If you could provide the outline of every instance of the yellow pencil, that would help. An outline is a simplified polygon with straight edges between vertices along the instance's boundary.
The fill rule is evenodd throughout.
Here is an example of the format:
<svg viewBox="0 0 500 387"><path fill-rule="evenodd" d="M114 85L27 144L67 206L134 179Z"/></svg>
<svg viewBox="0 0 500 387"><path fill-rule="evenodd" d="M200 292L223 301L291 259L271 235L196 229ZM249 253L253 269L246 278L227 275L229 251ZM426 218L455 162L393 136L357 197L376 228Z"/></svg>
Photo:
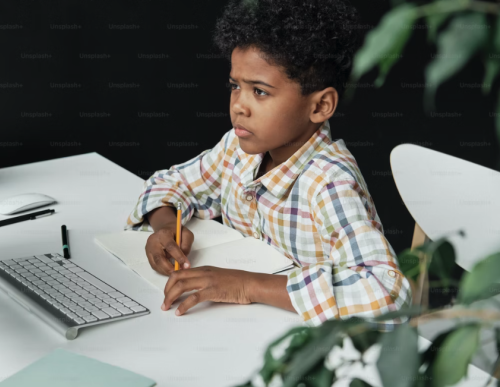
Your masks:
<svg viewBox="0 0 500 387"><path fill-rule="evenodd" d="M177 205L177 223L176 242L179 247L180 247L181 243L181 217L182 219L181 210L181 202L178 202ZM179 265L178 261L175 261L175 271L179 270Z"/></svg>

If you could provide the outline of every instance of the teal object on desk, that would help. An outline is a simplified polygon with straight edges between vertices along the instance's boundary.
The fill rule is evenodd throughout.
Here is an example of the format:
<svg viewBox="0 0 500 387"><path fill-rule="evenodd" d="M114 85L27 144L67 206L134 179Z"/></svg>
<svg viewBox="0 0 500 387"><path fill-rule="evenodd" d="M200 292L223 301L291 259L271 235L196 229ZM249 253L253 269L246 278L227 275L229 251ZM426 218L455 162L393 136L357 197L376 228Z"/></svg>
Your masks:
<svg viewBox="0 0 500 387"><path fill-rule="evenodd" d="M66 387L68 386L75 387L151 387L156 385L156 382L151 379L119 367L104 363L94 359L58 348L31 364L12 376L0 383L0 387Z"/></svg>

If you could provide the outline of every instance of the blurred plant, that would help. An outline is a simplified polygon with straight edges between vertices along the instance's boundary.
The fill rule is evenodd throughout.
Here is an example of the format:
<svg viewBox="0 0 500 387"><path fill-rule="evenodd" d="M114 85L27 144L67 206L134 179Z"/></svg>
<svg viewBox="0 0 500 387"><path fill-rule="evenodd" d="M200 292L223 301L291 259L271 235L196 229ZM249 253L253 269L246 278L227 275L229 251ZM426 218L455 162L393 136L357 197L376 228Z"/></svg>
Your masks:
<svg viewBox="0 0 500 387"><path fill-rule="evenodd" d="M420 304L382 315L371 321L358 318L343 320L328 320L318 327L295 327L269 345L265 353L263 368L242 387L329 387L348 382L350 387L371 387L370 380L366 380L370 367L380 377L374 384L389 387L420 387L427 386L438 387L454 385L467 375L467 369L472 356L482 351L479 339L482 330L493 331L497 350L497 361L491 365L492 373L498 379L500 375L500 313L495 295L500 294L500 252L489 256L475 265L471 272L466 273L460 281L457 302L453 307L437 310L428 310L424 294L428 292L427 279L429 271L439 277L442 285L449 289L453 282L448 274L455 263L454 247L443 237L435 242L429 241L418 248L404 250L398 257L400 267L415 289L414 295ZM446 319L453 323L453 327L438 335L426 350L419 350L417 326L437 319ZM410 318L409 323L401 324L391 331L382 332L374 327L374 323L405 316ZM495 381L491 377L486 386Z"/></svg>
<svg viewBox="0 0 500 387"><path fill-rule="evenodd" d="M392 0L392 9L384 15L378 25L367 34L363 46L356 52L350 79L351 84L356 84L360 77L377 66L378 76L375 81L376 88L382 86L389 71L398 60L416 24L422 19L428 25L428 44L435 43L437 48L437 54L427 65L424 71L425 75L424 109L428 113L435 108L435 96L437 88L444 82L460 71L469 61L479 53L485 66L482 85L483 95L489 94L492 86L500 71L500 4L491 2L468 0L438 0L419 5L401 0ZM497 139L500 145L500 88L497 92L495 123ZM352 98L355 88L347 88L346 98ZM496 168L500 171L500 157Z"/></svg>

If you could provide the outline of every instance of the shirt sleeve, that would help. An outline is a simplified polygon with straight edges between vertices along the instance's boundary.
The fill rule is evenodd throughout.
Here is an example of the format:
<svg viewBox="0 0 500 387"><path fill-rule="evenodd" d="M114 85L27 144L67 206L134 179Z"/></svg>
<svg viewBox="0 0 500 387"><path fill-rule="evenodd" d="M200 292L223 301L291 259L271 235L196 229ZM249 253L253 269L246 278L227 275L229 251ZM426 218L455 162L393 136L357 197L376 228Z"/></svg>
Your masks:
<svg viewBox="0 0 500 387"><path fill-rule="evenodd" d="M128 217L124 226L124 230L146 231L154 231L144 216L154 209L165 206L177 207L178 200L182 203L182 225L186 224L193 216L203 219L211 219L221 215L221 183L223 171L223 163L228 140L231 133L231 128L212 149L205 150L197 156L181 164L175 165L168 169L156 171L151 177L144 182L143 189L134 208Z"/></svg>
<svg viewBox="0 0 500 387"><path fill-rule="evenodd" d="M371 197L367 197L354 179L332 181L323 187L312 204L314 223L321 235L322 243L326 246L325 251L330 251L323 261L304 266L288 273L287 288L292 304L307 325L316 326L329 319L345 319L355 316L367 319L392 311L398 310L411 304L411 291L410 284L399 268L395 252L385 237ZM408 319L404 317L373 324L380 330L393 330L396 324L404 323Z"/></svg>

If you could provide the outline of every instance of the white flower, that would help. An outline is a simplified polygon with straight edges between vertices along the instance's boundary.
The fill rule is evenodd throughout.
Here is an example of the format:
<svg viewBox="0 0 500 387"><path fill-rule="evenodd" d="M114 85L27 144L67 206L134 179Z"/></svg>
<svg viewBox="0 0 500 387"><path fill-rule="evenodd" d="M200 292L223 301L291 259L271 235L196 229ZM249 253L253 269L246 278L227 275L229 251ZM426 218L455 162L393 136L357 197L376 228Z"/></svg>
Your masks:
<svg viewBox="0 0 500 387"><path fill-rule="evenodd" d="M275 373L270 381L268 385L268 387L282 387L283 385L283 381L281 375L277 373Z"/></svg>
<svg viewBox="0 0 500 387"><path fill-rule="evenodd" d="M279 360L284 354L290 343L295 336L295 334L288 336L274 346L270 349L270 352L272 356L275 360Z"/></svg>
<svg viewBox="0 0 500 387"><path fill-rule="evenodd" d="M260 373L256 373L252 378L251 381L251 385L254 387L266 387L265 384L265 383Z"/></svg>
<svg viewBox="0 0 500 387"><path fill-rule="evenodd" d="M337 367L343 363L343 360L341 356L342 352L342 348L339 346L334 346L332 350L328 353L325 359L324 364L325 368L326 368L331 371L335 370Z"/></svg>

